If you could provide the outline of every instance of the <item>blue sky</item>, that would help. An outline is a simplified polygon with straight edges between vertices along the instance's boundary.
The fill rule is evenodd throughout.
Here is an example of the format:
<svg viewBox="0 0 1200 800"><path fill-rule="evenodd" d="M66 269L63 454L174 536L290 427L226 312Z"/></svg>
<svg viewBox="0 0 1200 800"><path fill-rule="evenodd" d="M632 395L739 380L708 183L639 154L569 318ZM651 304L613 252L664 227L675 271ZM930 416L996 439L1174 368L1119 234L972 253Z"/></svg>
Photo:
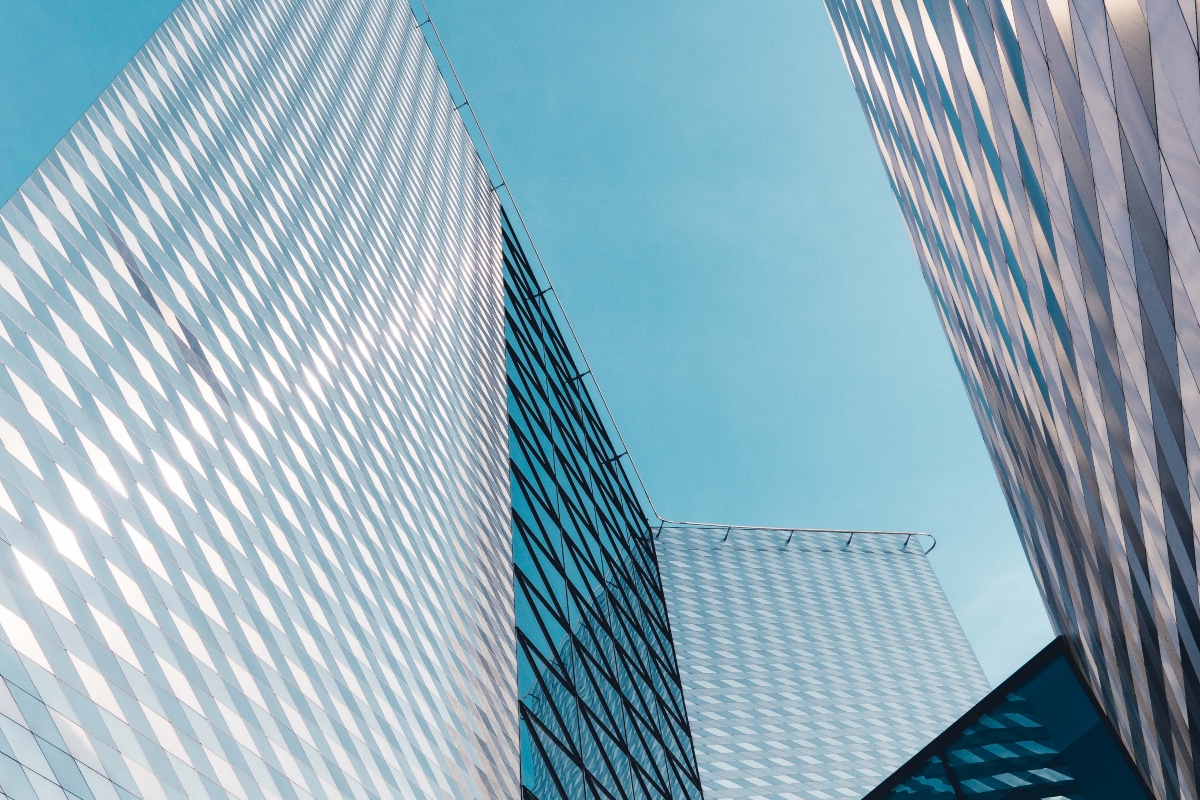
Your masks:
<svg viewBox="0 0 1200 800"><path fill-rule="evenodd" d="M432 0L430 9L657 504L666 517L751 524L928 530L940 539L932 561L993 684L1050 640L1050 629L896 205L822 7L817 0L766 0L734 5L709 0L585 3L572 0ZM0 197L11 194L175 5L169 0L0 0Z"/></svg>

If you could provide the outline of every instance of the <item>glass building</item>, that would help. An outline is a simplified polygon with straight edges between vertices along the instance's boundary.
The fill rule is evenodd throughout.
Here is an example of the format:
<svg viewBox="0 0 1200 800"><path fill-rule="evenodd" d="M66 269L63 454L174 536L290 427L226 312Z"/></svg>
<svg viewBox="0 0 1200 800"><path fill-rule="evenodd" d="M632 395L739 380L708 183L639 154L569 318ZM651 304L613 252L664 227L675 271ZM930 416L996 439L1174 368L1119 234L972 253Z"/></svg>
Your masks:
<svg viewBox="0 0 1200 800"><path fill-rule="evenodd" d="M1195 3L1172 0L982 0L827 0L828 10L1053 623L1070 641L1089 683L1159 799L1200 797L1200 591L1197 578L1197 510L1200 506L1200 315L1200 156L1200 30Z"/></svg>
<svg viewBox="0 0 1200 800"><path fill-rule="evenodd" d="M1059 637L865 797L864 800L1018 800L1057 800L1068 797L1077 800L1148 800L1150 796L1129 757L1118 741L1075 667L1065 639Z"/></svg>
<svg viewBox="0 0 1200 800"><path fill-rule="evenodd" d="M862 796L977 702L990 688L926 557L932 536L779 530L679 524L661 526L656 543L706 800L819 800Z"/></svg>

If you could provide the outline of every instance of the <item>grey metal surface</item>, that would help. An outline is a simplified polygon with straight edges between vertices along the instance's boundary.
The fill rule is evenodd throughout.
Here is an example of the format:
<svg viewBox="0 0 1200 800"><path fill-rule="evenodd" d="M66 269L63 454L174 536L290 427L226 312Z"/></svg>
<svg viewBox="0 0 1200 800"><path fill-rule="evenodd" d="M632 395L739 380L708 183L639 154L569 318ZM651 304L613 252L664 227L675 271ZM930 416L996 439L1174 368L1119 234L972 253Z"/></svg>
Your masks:
<svg viewBox="0 0 1200 800"><path fill-rule="evenodd" d="M817 800L864 795L986 694L989 686L921 548L905 546L905 536L863 534L847 544L847 532L809 532L789 538L790 529L664 526L655 542L706 800L756 798Z"/></svg>
<svg viewBox="0 0 1200 800"><path fill-rule="evenodd" d="M515 797L518 792L517 707L498 204L409 7L379 0L189 0L173 15L0 213L0 788L15 798Z"/></svg>
<svg viewBox="0 0 1200 800"><path fill-rule="evenodd" d="M977 3L892 0L827 0L828 8L1032 565L1055 626L1068 635L1095 691L1160 798L1197 798L1200 763L1200 589L1197 578L1197 511L1200 507L1200 316L1200 156L1200 23L1192 0L997 0Z"/></svg>

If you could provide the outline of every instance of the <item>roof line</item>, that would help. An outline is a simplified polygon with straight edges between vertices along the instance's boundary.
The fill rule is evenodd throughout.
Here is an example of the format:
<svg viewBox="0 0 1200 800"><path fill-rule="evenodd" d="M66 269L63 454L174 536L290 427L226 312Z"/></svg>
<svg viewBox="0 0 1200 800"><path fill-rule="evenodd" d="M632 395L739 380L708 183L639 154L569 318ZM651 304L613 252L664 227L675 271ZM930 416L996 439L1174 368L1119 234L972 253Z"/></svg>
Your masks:
<svg viewBox="0 0 1200 800"><path fill-rule="evenodd" d="M547 269L514 195L504 174L426 4L425 0L410 0L410 9L419 29L428 26L456 85L463 102L454 105L463 121L467 122L463 109L467 111L499 181L492 189L499 201L500 189L506 195L541 271L549 293L553 295L560 315L568 330L586 370L580 377L589 376L613 430L624 452L620 455L627 458L650 509L658 521L659 531L665 525L724 528L735 530L769 530L791 533L835 533L853 535L902 535L910 538L927 537L934 542L924 553L932 552L937 543L936 537L925 532L875 531L810 528L778 528L675 521L662 516L658 511L651 495L596 376L595 372ZM413 5L414 1L418 4L426 17L420 21ZM477 146L476 151L482 163L482 154Z"/></svg>
<svg viewBox="0 0 1200 800"><path fill-rule="evenodd" d="M937 540L934 535L925 532L823 528L766 526L668 520L660 517L660 524L654 537L660 536L664 528L702 528L726 531L726 540L732 531L756 531L785 533L789 534L789 543L793 534L826 533L848 535L847 546L853 541L853 537L858 535L877 536L906 536L905 546L906 549L913 538L923 537L933 541L927 549L922 548L922 553L927 555L937 546Z"/></svg>

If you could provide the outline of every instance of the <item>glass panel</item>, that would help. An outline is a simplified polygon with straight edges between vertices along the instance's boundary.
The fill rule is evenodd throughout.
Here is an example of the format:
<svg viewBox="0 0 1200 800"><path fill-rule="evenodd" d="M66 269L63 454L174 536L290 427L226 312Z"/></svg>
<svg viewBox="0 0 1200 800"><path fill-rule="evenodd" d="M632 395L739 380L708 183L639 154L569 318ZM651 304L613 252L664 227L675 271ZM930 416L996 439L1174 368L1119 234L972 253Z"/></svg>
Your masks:
<svg viewBox="0 0 1200 800"><path fill-rule="evenodd" d="M1021 671L1030 673L999 696L993 693L964 717L965 729L939 743L942 756L903 768L883 785L895 786L883 798L953 797L1004 800L1046 800L1064 798L1075 800L1148 800L1126 759L1064 655L1065 643L1060 639L1041 655Z"/></svg>
<svg viewBox="0 0 1200 800"><path fill-rule="evenodd" d="M665 634L666 610L645 516L580 375L507 221L504 217L509 388L509 419L513 466L514 557L517 583L517 625L522 647L518 669L522 700L522 783L537 798L600 796L661 796L700 798L700 788L671 643Z"/></svg>

